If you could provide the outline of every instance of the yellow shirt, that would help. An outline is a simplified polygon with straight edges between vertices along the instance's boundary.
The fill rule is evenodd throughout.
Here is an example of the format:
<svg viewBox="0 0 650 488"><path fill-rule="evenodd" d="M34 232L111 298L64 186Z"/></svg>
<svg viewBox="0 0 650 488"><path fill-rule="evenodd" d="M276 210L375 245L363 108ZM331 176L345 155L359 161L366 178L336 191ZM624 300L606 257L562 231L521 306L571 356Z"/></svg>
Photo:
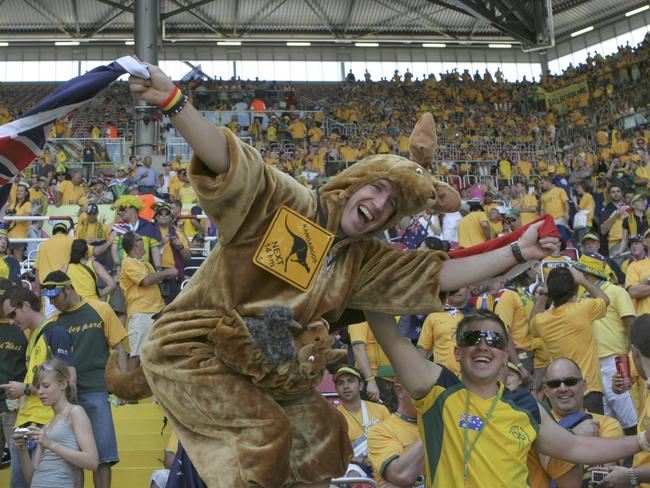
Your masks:
<svg viewBox="0 0 650 488"><path fill-rule="evenodd" d="M630 297L626 290L619 286L606 282L600 287L611 300L604 317L594 322L594 331L596 342L598 357L603 358L611 356L622 355L628 353L628 331L622 319L625 317L634 317L635 313L634 306Z"/></svg>
<svg viewBox="0 0 650 488"><path fill-rule="evenodd" d="M293 139L300 139L304 138L307 132L307 127L302 121L298 121L293 123L288 126L288 130L291 132Z"/></svg>
<svg viewBox="0 0 650 488"><path fill-rule="evenodd" d="M404 420L396 415L389 415L386 419L370 428L368 434L368 458L374 470L376 481L380 484L384 478L382 478L389 463L401 455L412 445L417 441L419 437L417 425Z"/></svg>
<svg viewBox="0 0 650 488"><path fill-rule="evenodd" d="M494 311L503 321L509 329L514 344L517 349L532 350L532 338L530 334L528 323L528 315L520 297L516 291L506 289L499 292L497 296Z"/></svg>
<svg viewBox="0 0 650 488"><path fill-rule="evenodd" d="M64 180L58 185L57 191L61 193L61 205L72 205L76 204L81 205L85 205L85 196L86 190L83 184L75 185L69 180Z"/></svg>
<svg viewBox="0 0 650 488"><path fill-rule="evenodd" d="M42 330L53 320L46 320L41 326L32 332L26 351L27 371L24 381L25 384L32 384L37 367L51 358L51 352L45 338L45 332ZM24 397L26 402L19 408L16 424L18 426L30 422L45 424L50 421L54 413L51 406L44 405L38 397L38 395L32 394ZM69 344L72 345L71 339Z"/></svg>
<svg viewBox="0 0 650 488"><path fill-rule="evenodd" d="M592 195L586 192L581 198L578 203L578 210L588 210L587 223L588 228L593 226L593 220L595 208L595 201Z"/></svg>
<svg viewBox="0 0 650 488"><path fill-rule="evenodd" d="M69 261L71 248L73 240L71 237L60 233L55 235L41 244L38 250L34 266L39 271L39 279L42 280L51 272L57 270L61 270Z"/></svg>
<svg viewBox="0 0 650 488"><path fill-rule="evenodd" d="M437 363L443 365L456 375L460 375L460 363L455 359L454 349L456 345L456 341L455 336L457 325L464 316L462 312L453 309L447 311L432 313L428 315L424 322L418 341L418 347L428 351L433 349L433 360Z"/></svg>
<svg viewBox="0 0 650 488"><path fill-rule="evenodd" d="M358 156L357 154L357 150L356 149L346 145L339 147L339 151L343 160L347 161L351 161L356 160Z"/></svg>
<svg viewBox="0 0 650 488"><path fill-rule="evenodd" d="M522 201L518 198L513 199L511 203L513 207L528 208L537 208L538 203L537 199L534 195L526 194ZM520 219L523 225L525 225L531 222L537 218L537 214L535 210L535 212L520 212Z"/></svg>
<svg viewBox="0 0 650 488"><path fill-rule="evenodd" d="M541 260L541 265L545 280L547 278L551 270L555 268L566 267L570 267L573 261L567 256L562 255L560 256L547 256Z"/></svg>
<svg viewBox="0 0 650 488"><path fill-rule="evenodd" d="M198 202L198 197L191 184L181 185L178 189L177 198L184 204L192 204Z"/></svg>
<svg viewBox="0 0 650 488"><path fill-rule="evenodd" d="M590 298L579 302L570 302L537 315L533 319L531 323L531 335L540 337L544 342L552 361L563 357L571 359L577 363L587 384L587 392L595 391L603 392L602 380L593 331L593 322L605 316L607 308L605 301L598 298L594 299Z"/></svg>
<svg viewBox="0 0 650 488"><path fill-rule="evenodd" d="M630 263L627 269L625 287L627 290L631 285L648 284L647 278L650 277L650 257L642 260ZM633 299L633 301L637 316L646 313L650 313L650 296L645 296L647 297Z"/></svg>
<svg viewBox="0 0 650 488"><path fill-rule="evenodd" d="M348 325L348 330L351 344L364 344L372 374L390 380L394 380L394 371L385 353L377 341L366 321L362 323ZM355 365L359 366L358 361Z"/></svg>
<svg viewBox="0 0 650 488"><path fill-rule="evenodd" d="M459 246L462 248L467 248L487 241L483 228L482 223L488 221L486 213L483 211L473 211L475 212L470 212L459 221L457 229L459 241Z"/></svg>
<svg viewBox="0 0 650 488"><path fill-rule="evenodd" d="M532 488L549 488L552 481L560 478L570 471L575 465L564 461L541 454L535 448L531 448L528 455L529 485Z"/></svg>
<svg viewBox="0 0 650 488"><path fill-rule="evenodd" d="M9 238L27 238L30 222L31 221L15 221L10 223L10 229L8 233ZM32 212L32 207L31 202L27 202L22 205L14 207L15 211L15 216L30 216Z"/></svg>
<svg viewBox="0 0 650 488"><path fill-rule="evenodd" d="M106 225L99 221L92 223L88 223L87 218L81 219L75 228L75 239L84 239L106 240L110 233L109 225Z"/></svg>
<svg viewBox="0 0 650 488"><path fill-rule="evenodd" d="M474 394L470 394L463 383L444 369L440 378L425 397L414 402L418 415L418 424L425 448L426 488L466 487L471 488L516 487L527 487L527 456L539 429L539 411L536 403L526 394L516 399L509 399L515 394L505 393L500 384L501 395L507 395L509 400L501 399L495 403L496 397L484 399ZM463 452L465 416L468 393L470 417L467 430L469 443L474 440L478 432L477 424L483 424L480 438L471 454L468 466L469 475L466 484L463 477L464 465ZM527 399L535 411L531 412L521 403ZM485 422L493 404L494 410L487 424Z"/></svg>
<svg viewBox="0 0 650 488"><path fill-rule="evenodd" d="M90 298L99 299L97 292L97 282L98 278L94 266L94 260L89 259L85 264L88 269L85 268L80 264L69 264L66 273L70 278L75 291L83 298ZM87 270L89 269L93 274L93 275Z"/></svg>
<svg viewBox="0 0 650 488"><path fill-rule="evenodd" d="M508 160L504 159L499 162L499 178L508 180L512 178L512 171L511 164Z"/></svg>
<svg viewBox="0 0 650 488"><path fill-rule="evenodd" d="M531 171L532 167L532 162L521 160L517 162L517 167L520 173L525 176L530 176Z"/></svg>
<svg viewBox="0 0 650 488"><path fill-rule="evenodd" d="M549 213L554 219L563 218L565 215L565 204L568 200L566 192L562 188L554 187L541 194L541 214Z"/></svg>
<svg viewBox="0 0 650 488"><path fill-rule="evenodd" d="M175 262L171 245L168 241L163 247L161 255L161 266L165 268L175 268ZM176 232L180 242L186 249L190 250L190 244L187 238L182 231L178 230ZM168 229L160 227L160 231L163 238L168 235Z"/></svg>
<svg viewBox="0 0 650 488"><path fill-rule="evenodd" d="M157 313L164 307L165 303L160 293L160 289L157 283L146 286L141 286L140 283L146 276L155 272L154 268L150 263L127 256L126 256L122 262L121 270L119 280L120 284L125 296L127 308L127 315L130 316L135 313Z"/></svg>
<svg viewBox="0 0 650 488"><path fill-rule="evenodd" d="M491 239L494 239L503 233L503 225L501 221L500 220L495 222L495 221L488 220L488 225L490 229L490 235Z"/></svg>
<svg viewBox="0 0 650 488"><path fill-rule="evenodd" d="M323 135L322 130L318 127L311 127L308 132L309 138L311 143L317 143L321 141Z"/></svg>
<svg viewBox="0 0 650 488"><path fill-rule="evenodd" d="M345 408L343 404L338 405L337 408L343 415L345 417L348 424L348 436L351 443L366 433L371 426L375 425L390 416L390 413L386 407L377 403L369 401L361 400L366 406L368 417L368 424L364 426L361 409L356 413L350 411Z"/></svg>

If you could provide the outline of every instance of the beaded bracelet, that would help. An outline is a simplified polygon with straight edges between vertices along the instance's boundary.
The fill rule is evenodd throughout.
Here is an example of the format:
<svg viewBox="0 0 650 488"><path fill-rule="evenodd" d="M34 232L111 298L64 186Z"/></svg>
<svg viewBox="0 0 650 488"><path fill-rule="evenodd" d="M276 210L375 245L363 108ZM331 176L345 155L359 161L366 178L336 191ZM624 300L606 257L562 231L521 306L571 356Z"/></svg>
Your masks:
<svg viewBox="0 0 650 488"><path fill-rule="evenodd" d="M177 102L181 99L182 95L181 91L178 87L174 85L174 88L168 98L158 106L164 112L171 110Z"/></svg>

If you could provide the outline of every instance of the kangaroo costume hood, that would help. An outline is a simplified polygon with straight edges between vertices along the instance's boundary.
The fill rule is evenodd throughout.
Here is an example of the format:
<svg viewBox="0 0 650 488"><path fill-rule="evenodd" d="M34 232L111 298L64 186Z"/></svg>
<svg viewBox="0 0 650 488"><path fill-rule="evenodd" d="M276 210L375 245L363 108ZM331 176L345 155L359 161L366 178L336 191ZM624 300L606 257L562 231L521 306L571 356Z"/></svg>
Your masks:
<svg viewBox="0 0 650 488"><path fill-rule="evenodd" d="M358 188L382 178L390 180L398 190L397 209L383 228L389 227L403 217L427 209L452 211L459 207L460 197L449 187L435 180L427 170L435 149L435 126L429 113L417 125L410 140L413 161L394 155L371 156L353 165L316 192L307 189L291 177L264 163L257 151L223 128L229 146L230 168L226 174L215 174L194 155L190 164L190 177L204 211L213 219L219 231L219 243L177 298L162 310L143 346L141 360L146 379L203 480L211 487L234 488L256 486L274 488L321 481L344 474L352 454L346 421L315 389L322 380L325 364L346 354L332 350L328 322L337 319L346 308L368 309L395 314L429 312L442 309L438 278L439 269L447 255L429 251L398 252L372 236L336 238L308 288L301 290L256 265L253 258L282 206L337 235L345 202ZM115 368L107 368L107 382L111 391L124 398L141 395L143 384L131 376L129 384ZM285 256L284 267L300 265Z"/></svg>

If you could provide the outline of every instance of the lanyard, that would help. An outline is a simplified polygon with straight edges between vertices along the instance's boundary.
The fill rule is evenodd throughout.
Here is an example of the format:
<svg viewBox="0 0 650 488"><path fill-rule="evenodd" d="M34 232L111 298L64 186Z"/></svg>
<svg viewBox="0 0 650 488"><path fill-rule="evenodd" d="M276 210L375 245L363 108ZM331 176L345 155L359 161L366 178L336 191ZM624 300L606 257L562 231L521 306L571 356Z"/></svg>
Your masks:
<svg viewBox="0 0 650 488"><path fill-rule="evenodd" d="M464 481L466 482L469 476L469 459L482 433L486 429L497 404L501 397L501 391L500 387L488 412L487 416L483 425L476 435L472 443L468 449L468 434L470 418L470 391L467 389L466 411L465 416L463 450L464 464Z"/></svg>

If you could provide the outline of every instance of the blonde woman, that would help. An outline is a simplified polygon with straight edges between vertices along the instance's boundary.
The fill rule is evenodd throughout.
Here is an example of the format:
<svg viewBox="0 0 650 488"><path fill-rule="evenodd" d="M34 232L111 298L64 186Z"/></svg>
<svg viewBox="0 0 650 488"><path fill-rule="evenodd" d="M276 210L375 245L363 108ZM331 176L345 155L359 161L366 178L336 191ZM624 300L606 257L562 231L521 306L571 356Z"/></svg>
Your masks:
<svg viewBox="0 0 650 488"><path fill-rule="evenodd" d="M17 429L13 436L13 440L19 452L23 473L31 488L79 488L81 484L83 469L96 470L98 465L98 454L90 420L82 407L76 404L76 387L71 383L68 366L59 359L39 365L33 381L39 398L43 404L52 408L55 416L42 428ZM28 439L36 443L36 449L31 459L28 450Z"/></svg>

